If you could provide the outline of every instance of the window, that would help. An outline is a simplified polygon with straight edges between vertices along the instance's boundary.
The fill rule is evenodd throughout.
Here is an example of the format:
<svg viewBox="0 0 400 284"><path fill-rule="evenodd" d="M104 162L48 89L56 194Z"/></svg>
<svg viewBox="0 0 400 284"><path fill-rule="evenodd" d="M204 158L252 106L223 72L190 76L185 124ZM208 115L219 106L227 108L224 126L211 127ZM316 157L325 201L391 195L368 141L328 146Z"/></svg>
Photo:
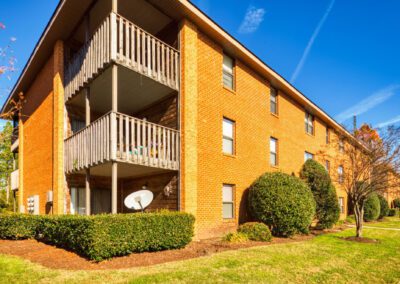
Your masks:
<svg viewBox="0 0 400 284"><path fill-rule="evenodd" d="M312 153L306 152L305 151L304 157L304 161L306 161L310 159L314 159L314 155Z"/></svg>
<svg viewBox="0 0 400 284"><path fill-rule="evenodd" d="M223 60L223 86L228 88L232 90L234 89L234 60L230 57L225 54L224 53Z"/></svg>
<svg viewBox="0 0 400 284"><path fill-rule="evenodd" d="M329 144L330 142L330 134L329 127L326 127L326 144Z"/></svg>
<svg viewBox="0 0 400 284"><path fill-rule="evenodd" d="M343 197L339 197L339 201L340 213L343 214L345 213L344 200L344 198Z"/></svg>
<svg viewBox="0 0 400 284"><path fill-rule="evenodd" d="M271 87L270 92L270 112L273 114L278 115L278 92L276 88Z"/></svg>
<svg viewBox="0 0 400 284"><path fill-rule="evenodd" d="M344 179L343 175L344 171L343 170L343 166L339 166L338 169L338 177L339 183L343 183Z"/></svg>
<svg viewBox="0 0 400 284"><path fill-rule="evenodd" d="M70 195L70 213L72 214L85 215L86 213L86 201L85 188L71 188Z"/></svg>
<svg viewBox="0 0 400 284"><path fill-rule="evenodd" d="M343 139L340 139L339 142L339 151L342 153L344 150L344 143Z"/></svg>
<svg viewBox="0 0 400 284"><path fill-rule="evenodd" d="M223 186L222 193L223 207L222 214L224 219L233 219L234 217L234 186L232 185L224 184Z"/></svg>
<svg viewBox="0 0 400 284"><path fill-rule="evenodd" d="M328 173L330 173L330 162L331 161L327 160L325 162L325 168Z"/></svg>
<svg viewBox="0 0 400 284"><path fill-rule="evenodd" d="M305 115L305 129L306 133L313 135L314 133L314 119L313 115L310 114L306 112Z"/></svg>
<svg viewBox="0 0 400 284"><path fill-rule="evenodd" d="M270 165L273 166L277 166L278 164L278 158L277 154L278 144L278 140L274 138L271 137L270 140Z"/></svg>
<svg viewBox="0 0 400 284"><path fill-rule="evenodd" d="M86 124L85 121L80 120L76 119L72 119L71 122L71 130L73 134L74 134L84 128L85 128Z"/></svg>
<svg viewBox="0 0 400 284"><path fill-rule="evenodd" d="M233 155L234 153L234 130L235 122L225 118L223 120L223 153Z"/></svg>

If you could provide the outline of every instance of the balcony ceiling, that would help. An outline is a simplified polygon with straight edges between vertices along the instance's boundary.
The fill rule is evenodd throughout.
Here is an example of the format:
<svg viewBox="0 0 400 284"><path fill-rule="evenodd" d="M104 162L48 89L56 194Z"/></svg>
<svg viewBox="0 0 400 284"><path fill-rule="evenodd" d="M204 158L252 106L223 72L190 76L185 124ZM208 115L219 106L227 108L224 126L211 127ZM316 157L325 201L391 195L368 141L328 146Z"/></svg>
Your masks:
<svg viewBox="0 0 400 284"><path fill-rule="evenodd" d="M119 65L118 72L118 111L129 115L133 115L137 112L170 95L176 93L168 87L155 81L152 79ZM101 114L105 114L111 110L111 85L112 79L111 68L107 68L105 72L93 81L90 86L91 88L91 110L96 113ZM85 105L83 92L82 92L70 101L72 105L84 109Z"/></svg>
<svg viewBox="0 0 400 284"><path fill-rule="evenodd" d="M172 171L163 169L144 166L125 163L120 162L122 163L118 163L118 178L132 178L152 175L166 173ZM111 173L112 169L110 161L107 163L103 164L90 168L90 174L93 176L111 177ZM80 171L74 174L85 174L84 170Z"/></svg>
<svg viewBox="0 0 400 284"><path fill-rule="evenodd" d="M126 18L151 34L156 35L174 20L162 12L152 4L145 0L118 0L118 14ZM94 31L111 11L111 0L98 0L94 6L90 15L90 25L91 33L95 32ZM76 33L72 38L73 41L84 42L85 34L85 23L83 20L77 29Z"/></svg>

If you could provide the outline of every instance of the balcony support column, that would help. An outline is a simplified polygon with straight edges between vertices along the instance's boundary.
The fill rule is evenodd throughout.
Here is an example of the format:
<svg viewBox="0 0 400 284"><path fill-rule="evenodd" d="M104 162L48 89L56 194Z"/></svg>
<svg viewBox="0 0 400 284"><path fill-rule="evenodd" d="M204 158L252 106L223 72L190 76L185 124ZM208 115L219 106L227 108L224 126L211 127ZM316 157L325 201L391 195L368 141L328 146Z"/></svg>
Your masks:
<svg viewBox="0 0 400 284"><path fill-rule="evenodd" d="M111 213L113 214L117 214L117 190L118 172L118 165L116 161L113 161L112 164L112 178L111 197Z"/></svg>
<svg viewBox="0 0 400 284"><path fill-rule="evenodd" d="M111 208L112 214L117 214L117 199L118 177L118 165L116 159L116 148L117 144L116 140L117 130L115 112L118 112L118 67L115 63L112 66L112 109L113 113L111 126L112 146L112 176L111 199ZM114 0L113 3L117 1Z"/></svg>
<svg viewBox="0 0 400 284"><path fill-rule="evenodd" d="M86 169L85 189L86 205L85 204L86 211L86 215L91 215L91 195L90 178L90 169Z"/></svg>

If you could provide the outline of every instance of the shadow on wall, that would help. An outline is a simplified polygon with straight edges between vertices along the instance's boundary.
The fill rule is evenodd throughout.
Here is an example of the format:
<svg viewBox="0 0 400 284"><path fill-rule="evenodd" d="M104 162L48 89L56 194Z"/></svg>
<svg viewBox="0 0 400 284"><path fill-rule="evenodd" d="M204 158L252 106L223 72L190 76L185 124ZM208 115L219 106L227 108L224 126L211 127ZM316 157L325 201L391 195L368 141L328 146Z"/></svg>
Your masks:
<svg viewBox="0 0 400 284"><path fill-rule="evenodd" d="M248 207L248 202L249 188L247 188L243 193L240 201L239 208L239 224L242 224L248 222L254 221L254 220L251 216Z"/></svg>

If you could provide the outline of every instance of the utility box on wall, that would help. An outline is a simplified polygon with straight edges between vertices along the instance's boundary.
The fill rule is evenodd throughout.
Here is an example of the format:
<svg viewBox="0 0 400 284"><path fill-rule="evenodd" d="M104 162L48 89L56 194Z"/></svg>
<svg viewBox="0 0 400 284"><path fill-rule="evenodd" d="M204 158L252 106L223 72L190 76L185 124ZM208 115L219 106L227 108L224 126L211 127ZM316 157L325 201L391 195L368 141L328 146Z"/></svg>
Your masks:
<svg viewBox="0 0 400 284"><path fill-rule="evenodd" d="M35 215L39 215L39 195L35 195L28 197L27 202L28 213L31 214Z"/></svg>

